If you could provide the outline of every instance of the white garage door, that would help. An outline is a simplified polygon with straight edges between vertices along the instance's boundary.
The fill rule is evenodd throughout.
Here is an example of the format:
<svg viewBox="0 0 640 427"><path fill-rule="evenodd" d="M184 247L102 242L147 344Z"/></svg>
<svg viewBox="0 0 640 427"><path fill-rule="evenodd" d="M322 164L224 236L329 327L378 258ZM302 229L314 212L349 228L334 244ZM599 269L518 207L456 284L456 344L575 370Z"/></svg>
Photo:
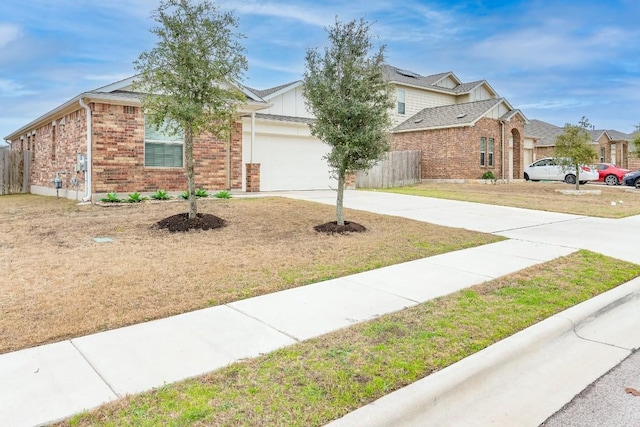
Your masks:
<svg viewBox="0 0 640 427"><path fill-rule="evenodd" d="M330 150L329 146L311 137L299 136L284 136L266 135L256 135L253 147L253 163L260 163L260 191L293 190L305 190L337 188L337 180L331 178L326 160L322 157Z"/></svg>

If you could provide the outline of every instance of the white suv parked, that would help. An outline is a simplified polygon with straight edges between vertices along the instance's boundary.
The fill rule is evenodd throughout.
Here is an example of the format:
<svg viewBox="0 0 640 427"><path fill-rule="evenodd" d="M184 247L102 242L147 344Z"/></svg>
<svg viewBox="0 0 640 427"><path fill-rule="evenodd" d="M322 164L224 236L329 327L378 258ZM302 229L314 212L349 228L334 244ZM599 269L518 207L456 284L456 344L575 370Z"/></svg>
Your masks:
<svg viewBox="0 0 640 427"><path fill-rule="evenodd" d="M562 166L557 164L554 158L543 158L529 165L524 168L524 179L534 181L546 180L557 181L563 181L569 184L575 184L576 180L575 171L573 167ZM584 165L580 167L579 178L580 184L584 184L588 181L596 181L600 178L597 170Z"/></svg>

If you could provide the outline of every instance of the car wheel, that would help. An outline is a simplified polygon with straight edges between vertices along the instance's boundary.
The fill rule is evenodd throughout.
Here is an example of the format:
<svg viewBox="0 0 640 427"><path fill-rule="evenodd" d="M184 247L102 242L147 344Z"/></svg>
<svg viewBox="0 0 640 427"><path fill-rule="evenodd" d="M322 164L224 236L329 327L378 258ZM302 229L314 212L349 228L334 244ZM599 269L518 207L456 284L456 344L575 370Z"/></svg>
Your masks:
<svg viewBox="0 0 640 427"><path fill-rule="evenodd" d="M571 174L567 174L565 177L564 182L568 184L574 184L576 183L576 179L575 175Z"/></svg>
<svg viewBox="0 0 640 427"><path fill-rule="evenodd" d="M618 178L614 175L607 175L604 179L604 181L607 185L614 186L619 184Z"/></svg>
<svg viewBox="0 0 640 427"><path fill-rule="evenodd" d="M526 173L524 173L524 179L527 181L531 180L530 179L528 174Z"/></svg>
<svg viewBox="0 0 640 427"><path fill-rule="evenodd" d="M636 189L640 189L640 178L637 178L634 182L634 186Z"/></svg>

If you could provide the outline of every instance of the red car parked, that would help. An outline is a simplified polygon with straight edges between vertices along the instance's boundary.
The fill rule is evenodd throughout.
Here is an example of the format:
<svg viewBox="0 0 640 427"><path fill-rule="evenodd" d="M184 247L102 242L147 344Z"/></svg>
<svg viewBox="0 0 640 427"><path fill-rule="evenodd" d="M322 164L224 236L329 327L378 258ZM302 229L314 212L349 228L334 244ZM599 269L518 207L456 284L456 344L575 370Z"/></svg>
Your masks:
<svg viewBox="0 0 640 427"><path fill-rule="evenodd" d="M608 185L618 185L622 183L623 176L631 170L620 168L612 164L606 163L599 163L595 166L599 174L599 178L598 181L606 183Z"/></svg>

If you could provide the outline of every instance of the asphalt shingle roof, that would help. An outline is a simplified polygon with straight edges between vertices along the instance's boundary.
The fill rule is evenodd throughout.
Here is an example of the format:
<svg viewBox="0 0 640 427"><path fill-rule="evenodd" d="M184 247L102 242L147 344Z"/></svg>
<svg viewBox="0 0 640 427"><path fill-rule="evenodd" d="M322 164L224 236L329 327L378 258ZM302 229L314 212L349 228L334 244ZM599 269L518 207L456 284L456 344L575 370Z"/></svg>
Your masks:
<svg viewBox="0 0 640 427"><path fill-rule="evenodd" d="M246 88L255 94L262 98L266 97L282 89L292 85L299 82L299 80L298 80L267 89L256 89L245 86Z"/></svg>
<svg viewBox="0 0 640 427"><path fill-rule="evenodd" d="M535 138L537 138L537 146L554 146L556 137L564 132L564 127L560 127L549 123L533 119L527 124L525 124L525 136ZM613 141L631 141L633 136L616 130L590 130L589 133L593 141L597 141L605 131Z"/></svg>
<svg viewBox="0 0 640 427"><path fill-rule="evenodd" d="M391 132L401 132L421 130L435 128L459 126L471 126L486 113L498 104L505 100L501 98L495 98L493 99L429 108L424 109L397 126Z"/></svg>
<svg viewBox="0 0 640 427"><path fill-rule="evenodd" d="M534 119L532 119L525 125L524 129L526 138L527 137L537 138L537 146L551 146L555 145L555 138L565 130L561 127L556 126L549 123Z"/></svg>

